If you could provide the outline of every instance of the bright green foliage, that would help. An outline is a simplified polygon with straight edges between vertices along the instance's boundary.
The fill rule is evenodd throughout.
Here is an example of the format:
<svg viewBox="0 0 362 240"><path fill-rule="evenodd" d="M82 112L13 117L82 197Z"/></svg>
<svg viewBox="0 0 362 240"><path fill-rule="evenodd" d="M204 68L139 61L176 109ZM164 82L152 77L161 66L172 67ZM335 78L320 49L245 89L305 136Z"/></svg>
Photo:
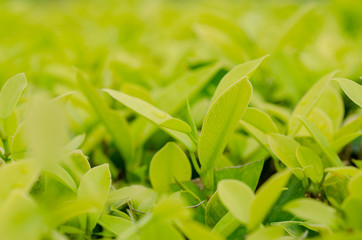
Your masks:
<svg viewBox="0 0 362 240"><path fill-rule="evenodd" d="M198 149L202 168L204 171L213 170L216 162L223 152L226 145L231 136L231 135L246 109L251 98L252 88L250 82L245 78L243 78L232 85L213 103L205 117L200 137Z"/></svg>
<svg viewBox="0 0 362 240"><path fill-rule="evenodd" d="M14 76L8 80L6 82L2 88L0 94L0 117L4 119L8 118L11 114L17 103L23 91L27 85L27 81L25 76L23 72Z"/></svg>
<svg viewBox="0 0 362 240"><path fill-rule="evenodd" d="M361 56L362 42L361 19L362 5L358 0L308 1L179 1L174 0L104 1L38 1L4 0L0 8L0 83L0 240L91 240L95 239L112 240L184 240L261 240L325 239L330 240L362 239L362 115Z"/></svg>

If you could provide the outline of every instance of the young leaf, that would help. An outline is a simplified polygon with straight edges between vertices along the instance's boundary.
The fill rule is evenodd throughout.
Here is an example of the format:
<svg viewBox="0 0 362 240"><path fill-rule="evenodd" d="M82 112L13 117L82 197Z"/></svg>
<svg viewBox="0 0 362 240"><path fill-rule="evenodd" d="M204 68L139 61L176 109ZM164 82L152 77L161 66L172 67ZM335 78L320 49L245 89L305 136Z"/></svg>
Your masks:
<svg viewBox="0 0 362 240"><path fill-rule="evenodd" d="M264 162L263 160L253 162L249 163L239 166L228 167L219 169L215 172L215 176L216 182L219 182L225 179L233 179L241 181L248 185L253 191L256 189L261 173L263 168Z"/></svg>
<svg viewBox="0 0 362 240"><path fill-rule="evenodd" d="M304 169L305 174L314 182L317 183L321 182L321 181L323 177L323 165L321 160L319 156L311 149L307 147L302 146L298 146L296 153L297 158L300 164Z"/></svg>
<svg viewBox="0 0 362 240"><path fill-rule="evenodd" d="M4 118L2 119L8 118L11 114L17 103L23 91L27 85L27 81L24 73L20 73L7 80L3 87L2 88L0 94L0 118Z"/></svg>
<svg viewBox="0 0 362 240"><path fill-rule="evenodd" d="M133 224L131 221L118 217L110 215L101 215L99 219L98 223L103 227L114 234L118 237L120 237L122 233L126 231L127 229L133 225Z"/></svg>
<svg viewBox="0 0 362 240"><path fill-rule="evenodd" d="M299 115L306 117L311 112L313 108L317 103L320 98L328 86L331 80L335 74L337 72L332 72L323 77L317 82L312 86L299 102L295 108L292 114L292 119L289 124L289 128L288 133L289 135L294 136L298 131L300 127L300 123L293 120L293 117Z"/></svg>
<svg viewBox="0 0 362 240"><path fill-rule="evenodd" d="M241 80L237 81L222 94L219 97L211 106L204 120L198 146L199 156L203 171L207 171L214 168L217 160L222 154L227 143L231 135L245 111L250 100L252 91L252 87L247 78L242 78Z"/></svg>
<svg viewBox="0 0 362 240"><path fill-rule="evenodd" d="M145 117L157 125L163 127L182 132L187 133L191 132L191 129L189 125L180 119L174 118L167 113L155 107L147 102L135 97L126 94L121 92L110 89L103 89L110 95L115 99L134 111L141 115Z"/></svg>
<svg viewBox="0 0 362 240"><path fill-rule="evenodd" d="M250 210L250 215L248 225L248 229L252 230L256 228L260 224L261 224L264 219L268 213L270 209L277 200L283 190L284 187L288 181L290 177L290 171L286 170L274 175L266 182L259 188L251 205ZM269 201L264 201L267 199Z"/></svg>
<svg viewBox="0 0 362 240"><path fill-rule="evenodd" d="M300 166L295 154L298 146L300 144L290 137L280 134L273 133L268 136L268 140L270 147L275 154L287 167L291 169L300 167Z"/></svg>
<svg viewBox="0 0 362 240"><path fill-rule="evenodd" d="M319 201L312 199L298 199L290 202L285 205L284 209L290 212L296 216L305 220L311 221L312 223L323 224L327 226L332 227L335 223L337 217L336 214L336 210L329 206Z"/></svg>
<svg viewBox="0 0 362 240"><path fill-rule="evenodd" d="M142 100L128 95L121 92L110 89L103 89L110 95L115 99L134 111L143 116L177 139L186 145L190 150L194 150L194 145L192 141L189 136L184 133L190 133L191 129L189 125L183 121L179 119L174 118L167 113Z"/></svg>
<svg viewBox="0 0 362 240"><path fill-rule="evenodd" d="M254 193L249 186L244 183L240 181L234 180L222 180L218 185L218 191L219 197L222 202L226 207L232 214L237 219L244 224L249 223L250 207L254 198Z"/></svg>
<svg viewBox="0 0 362 240"><path fill-rule="evenodd" d="M150 166L149 174L151 183L154 189L160 192L164 192L169 190L170 184L174 182L174 178L175 179L180 182L187 181L191 179L191 166L189 161L187 157L177 144L169 142L160 150L155 154L151 161Z"/></svg>
<svg viewBox="0 0 362 240"><path fill-rule="evenodd" d="M98 212L96 213L88 214L89 219L86 221L85 219L81 222L83 229L88 229L86 230L92 231L96 224L98 218L100 214L103 209L107 199L111 184L111 176L107 163L93 168L86 173L83 177L79 185L78 192L78 201L86 201L90 203L97 208ZM86 226L85 222L87 222L87 226Z"/></svg>
<svg viewBox="0 0 362 240"><path fill-rule="evenodd" d="M243 63L239 65L238 65L229 71L222 79L218 85L217 89L216 89L212 99L210 105L211 106L215 103L217 99L219 99L222 94L229 88L242 78L246 77L250 78L253 74L255 71L268 55L267 55L260 58Z"/></svg>
<svg viewBox="0 0 362 240"><path fill-rule="evenodd" d="M340 85L342 89L349 98L355 103L361 107L362 107L362 86L355 82L348 79L342 78L336 78L332 80L336 80Z"/></svg>
<svg viewBox="0 0 362 240"><path fill-rule="evenodd" d="M266 113L256 108L248 107L245 112L245 113L242 118L243 121L248 122L248 123L253 125L263 132L266 133L279 133L278 129L276 125L270 116Z"/></svg>
<svg viewBox="0 0 362 240"><path fill-rule="evenodd" d="M297 119L300 120L314 138L328 158L331 167L332 166L342 166L342 163L338 156L329 143L320 131L315 125L315 124L305 117L301 116L296 116Z"/></svg>

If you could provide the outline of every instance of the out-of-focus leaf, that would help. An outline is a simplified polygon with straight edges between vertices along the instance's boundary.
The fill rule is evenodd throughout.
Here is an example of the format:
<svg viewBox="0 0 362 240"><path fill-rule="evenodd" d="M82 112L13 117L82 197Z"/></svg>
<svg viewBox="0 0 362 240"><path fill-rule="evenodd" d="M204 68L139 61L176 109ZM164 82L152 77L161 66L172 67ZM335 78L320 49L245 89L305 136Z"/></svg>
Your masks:
<svg viewBox="0 0 362 240"><path fill-rule="evenodd" d="M133 225L134 224L130 221L119 217L108 215L101 215L98 221L98 222L101 226L115 234L118 237L120 237L123 232Z"/></svg>
<svg viewBox="0 0 362 240"><path fill-rule="evenodd" d="M27 84L27 80L24 73L20 73L7 80L5 84L3 86L0 93L0 117L4 119L9 117L10 116L18 101L24 89L26 88Z"/></svg>
<svg viewBox="0 0 362 240"><path fill-rule="evenodd" d="M0 201L4 200L9 196L10 192L16 189L21 189L25 191L29 191L32 186L37 179L40 173L40 166L35 161L25 160L14 162L1 167L0 168L0 182L4 184L0 184Z"/></svg>
<svg viewBox="0 0 362 240"><path fill-rule="evenodd" d="M9 194L5 202L3 202L0 208L0 238L5 240L6 239L23 239L36 240L40 239L42 231L44 225L43 220L40 214L39 215L38 207L32 198L22 191L20 190L15 190Z"/></svg>
<svg viewBox="0 0 362 240"><path fill-rule="evenodd" d="M218 185L218 194L220 199L227 209L231 212L233 216L239 220L244 224L246 224L249 222L250 208L252 203L254 199L254 194L250 187L244 183L236 180L222 180Z"/></svg>
<svg viewBox="0 0 362 240"><path fill-rule="evenodd" d="M298 199L290 202L285 205L284 209L290 212L296 216L305 220L308 220L314 223L320 224L324 224L327 226L331 227L334 225L337 218L336 211L335 209L314 199Z"/></svg>
<svg viewBox="0 0 362 240"><path fill-rule="evenodd" d="M274 175L266 182L259 188L251 205L250 212L250 216L248 224L248 229L254 229L260 225L270 210L273 205L280 195L287 182L290 177L290 171L286 171L280 172ZM269 201L265 201L266 198Z"/></svg>
<svg viewBox="0 0 362 240"><path fill-rule="evenodd" d="M120 152L125 159L127 163L131 163L133 159L133 145L129 129L128 124L122 115L110 109L107 104L98 91L83 75L83 74L77 71L77 78L78 86L92 107L97 116L103 123L105 127L114 140L117 147Z"/></svg>

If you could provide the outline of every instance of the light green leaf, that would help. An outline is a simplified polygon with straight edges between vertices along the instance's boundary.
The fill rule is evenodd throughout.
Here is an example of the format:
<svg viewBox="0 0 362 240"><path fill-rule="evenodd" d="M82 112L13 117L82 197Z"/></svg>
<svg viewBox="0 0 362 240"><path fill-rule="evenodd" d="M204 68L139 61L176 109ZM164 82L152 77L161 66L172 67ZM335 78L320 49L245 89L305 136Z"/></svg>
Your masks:
<svg viewBox="0 0 362 240"><path fill-rule="evenodd" d="M75 183L79 186L79 184L82 178L90 169L90 165L86 157L82 152L81 150L76 150L71 153L69 157L68 157L62 162L61 163L62 167L71 175Z"/></svg>
<svg viewBox="0 0 362 240"><path fill-rule="evenodd" d="M255 71L268 55L267 55L260 58L243 63L238 65L229 71L222 79L218 85L216 89L210 104L210 108L224 93L224 92L242 78L246 77L250 78L253 74Z"/></svg>
<svg viewBox="0 0 362 240"><path fill-rule="evenodd" d="M107 92L110 95L115 99L134 111L139 114L145 117L157 125L174 130L182 132L189 133L191 130L190 126L182 120L174 118L167 113L155 107L149 103L140 99L112 89L104 89L103 91Z"/></svg>
<svg viewBox="0 0 362 240"><path fill-rule="evenodd" d="M312 199L298 199L287 203L284 207L285 210L291 213L299 218L310 221L313 223L322 224L331 227L334 225L337 218L335 209L319 201Z"/></svg>
<svg viewBox="0 0 362 240"><path fill-rule="evenodd" d="M81 146L85 139L85 134L80 134L82 135L78 135L71 140L65 147L65 150L70 152L75 150L79 148Z"/></svg>
<svg viewBox="0 0 362 240"><path fill-rule="evenodd" d="M348 79L342 78L336 78L332 80L336 80L340 85L342 89L349 98L355 103L361 107L362 107L362 86L355 82Z"/></svg>
<svg viewBox="0 0 362 240"><path fill-rule="evenodd" d="M60 182L76 193L77 191L77 186L71 175L61 166L57 163L50 163L44 166L44 171L49 174L51 175Z"/></svg>
<svg viewBox="0 0 362 240"><path fill-rule="evenodd" d="M305 173L313 182L317 183L321 182L321 181L323 177L323 165L321 160L319 156L310 148L302 146L298 146L297 149L296 154L297 158Z"/></svg>
<svg viewBox="0 0 362 240"><path fill-rule="evenodd" d="M133 225L134 224L130 221L123 218L118 217L110 215L101 215L98 222L101 226L109 231L110 231L118 237L120 237L123 232Z"/></svg>
<svg viewBox="0 0 362 240"><path fill-rule="evenodd" d="M297 158L295 154L297 149L299 145L298 141L297 143L293 138L280 134L275 133L268 135L268 140L270 147L275 154L287 167L291 169L300 167L300 165Z"/></svg>
<svg viewBox="0 0 362 240"><path fill-rule="evenodd" d="M278 226L268 226L264 228L259 228L257 231L253 232L248 236L248 240L259 240L263 239L274 240L280 240L284 232L283 228ZM285 239L283 238L283 240L287 240ZM293 237L292 239L294 239Z"/></svg>
<svg viewBox="0 0 362 240"><path fill-rule="evenodd" d="M326 155L329 161L331 167L332 166L342 166L342 163L338 156L327 140L320 131L315 124L305 117L301 116L296 116L297 119L300 120L314 138L323 151Z"/></svg>
<svg viewBox="0 0 362 240"><path fill-rule="evenodd" d="M358 198L362 200L362 194L361 190L362 186L362 175L361 173L356 175L350 180L350 182L348 186L348 190L350 194L350 196Z"/></svg>
<svg viewBox="0 0 362 240"><path fill-rule="evenodd" d="M253 125L263 132L266 133L277 133L279 132L277 126L269 115L261 110L256 108L248 107L245 112L245 113L242 118L243 121L247 122L252 125Z"/></svg>
<svg viewBox="0 0 362 240"><path fill-rule="evenodd" d="M207 228L203 225L195 221L176 221L176 224L178 227L188 239L193 240L207 239L210 240L222 240L223 238L217 233L213 233Z"/></svg>
<svg viewBox="0 0 362 240"><path fill-rule="evenodd" d="M320 98L328 86L331 80L335 74L337 72L332 72L323 77L311 87L305 95L304 95L295 108L292 114L292 117L289 126L288 134L292 136L294 136L298 131L300 127L300 123L293 120L293 116L294 117L298 115L302 116L307 117L317 103Z"/></svg>
<svg viewBox="0 0 362 240"><path fill-rule="evenodd" d="M11 114L17 103L24 89L26 88L27 84L27 80L24 73L20 73L7 80L3 87L2 88L0 94L0 118L8 118Z"/></svg>
<svg viewBox="0 0 362 240"><path fill-rule="evenodd" d="M35 161L23 160L7 164L4 166L0 167L0 182L2 183L0 186L0 201L5 200L9 195L12 190L17 189L21 189L25 191L29 191L32 186L37 179L40 173L40 166Z"/></svg>
<svg viewBox="0 0 362 240"><path fill-rule="evenodd" d="M169 142L160 150L155 154L151 161L150 166L149 174L151 183L154 189L158 191L163 192L170 190L170 184L174 182L174 178L175 179L180 182L189 181L191 178L192 171L190 163L187 157L177 144L172 142Z"/></svg>
<svg viewBox="0 0 362 240"><path fill-rule="evenodd" d="M259 226L263 221L273 205L276 202L288 181L290 177L290 171L286 170L274 175L270 178L259 188L251 205L250 212L250 216L248 225L248 229L252 230Z"/></svg>
<svg viewBox="0 0 362 240"><path fill-rule="evenodd" d="M20 190L16 190L11 192L6 201L1 205L0 210L0 235L1 239L15 239L19 239L36 240L41 239L41 234L45 224L43 221L42 217L38 211L38 207L32 198L24 192Z"/></svg>
<svg viewBox="0 0 362 240"><path fill-rule="evenodd" d="M190 150L194 150L195 147L193 142L188 135L184 133L190 133L191 129L189 125L183 121L179 119L174 118L167 113L142 100L128 95L121 92L110 89L103 89L110 95L115 99L134 111L142 116L143 116L158 126L163 130L168 133L172 136L186 145Z"/></svg>
<svg viewBox="0 0 362 240"><path fill-rule="evenodd" d="M111 175L107 164L104 164L93 168L86 173L83 177L80 183L78 190L78 201L86 201L93 205L98 210L97 213L88 214L88 222L85 218L86 216L81 220L81 224L83 229L87 229L90 231L92 231L96 224L99 216L105 205L110 190L111 184Z"/></svg>
<svg viewBox="0 0 362 240"><path fill-rule="evenodd" d="M242 78L241 80L237 81L221 95L219 97L211 106L205 118L200 136L198 149L199 153L199 157L203 172L214 168L217 160L222 154L226 145L228 142L234 130L245 111L250 100L252 91L252 87L247 78Z"/></svg>
<svg viewBox="0 0 362 240"><path fill-rule="evenodd" d="M344 117L344 105L342 97L340 93L335 87L330 85L327 88L317 103L316 107L324 112L328 115L331 120L333 124L333 129L336 130L340 127Z"/></svg>
<svg viewBox="0 0 362 240"><path fill-rule="evenodd" d="M244 224L249 223L250 207L254 198L254 193L249 186L244 183L240 181L234 180L222 180L218 185L218 194L221 201L232 214L237 219Z"/></svg>
<svg viewBox="0 0 362 240"><path fill-rule="evenodd" d="M72 92L68 92L58 96L52 99L52 102L61 103L59 104L64 104L76 93L78 92L74 91L70 91Z"/></svg>

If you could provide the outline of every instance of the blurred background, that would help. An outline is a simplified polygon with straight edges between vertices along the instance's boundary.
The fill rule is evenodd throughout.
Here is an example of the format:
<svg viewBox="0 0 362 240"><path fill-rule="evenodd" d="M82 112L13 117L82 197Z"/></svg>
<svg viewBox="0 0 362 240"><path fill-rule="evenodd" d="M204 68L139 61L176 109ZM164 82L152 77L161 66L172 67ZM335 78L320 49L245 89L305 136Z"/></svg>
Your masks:
<svg viewBox="0 0 362 240"><path fill-rule="evenodd" d="M254 97L258 103L273 103L286 107L285 111L293 107L312 84L329 72L339 69L338 75L361 83L362 35L362 5L360 0L306 1L287 0L269 1L234 1L230 0L216 1L204 0L128 0L88 1L46 0L30 1L13 0L0 2L0 84L19 72L25 72L30 83L21 101L25 102L33 92L43 92L52 97L77 89L73 66L83 71L97 88L113 88L144 99L169 112L162 105L162 91L169 87L182 93L185 89L172 88L172 84L202 68L216 64L220 66L218 71L201 91L190 99L195 120L199 128L210 99L221 77L235 65L266 55L271 55L251 79L254 89ZM105 162L118 162L119 156L114 156L107 146L112 144L105 134L84 99L75 96L67 107L72 135L87 133L87 138L82 148L86 155L93 153L95 164ZM144 149L151 149L149 158L166 141L158 136ZM345 98L346 115L357 108ZM113 102L113 106L122 110L121 106ZM172 114L177 114L178 110L174 109ZM117 173L118 166L112 170Z"/></svg>

